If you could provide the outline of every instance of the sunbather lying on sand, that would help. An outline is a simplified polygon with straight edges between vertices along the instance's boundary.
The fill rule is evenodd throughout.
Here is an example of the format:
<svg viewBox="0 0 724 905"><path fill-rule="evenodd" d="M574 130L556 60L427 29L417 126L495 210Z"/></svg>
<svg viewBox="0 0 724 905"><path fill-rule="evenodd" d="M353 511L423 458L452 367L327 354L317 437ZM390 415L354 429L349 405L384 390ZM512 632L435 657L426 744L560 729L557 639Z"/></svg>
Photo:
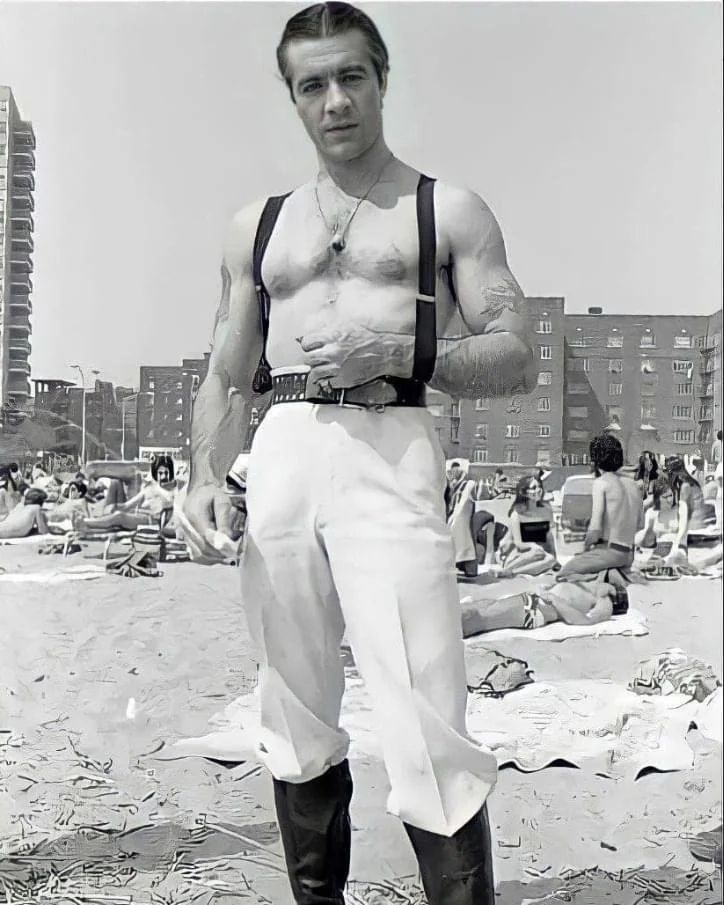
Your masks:
<svg viewBox="0 0 724 905"><path fill-rule="evenodd" d="M26 537L32 534L48 534L48 527L45 515L42 509L42 500L37 502L42 491L31 490L27 492L23 503L15 507L0 524L0 539L13 539Z"/></svg>
<svg viewBox="0 0 724 905"><path fill-rule="evenodd" d="M497 599L484 599L462 602L463 638L503 628L532 629L560 621L570 625L590 625L609 620L613 613L613 601L616 597L616 588L605 582L569 582L550 585L529 593L521 593Z"/></svg>

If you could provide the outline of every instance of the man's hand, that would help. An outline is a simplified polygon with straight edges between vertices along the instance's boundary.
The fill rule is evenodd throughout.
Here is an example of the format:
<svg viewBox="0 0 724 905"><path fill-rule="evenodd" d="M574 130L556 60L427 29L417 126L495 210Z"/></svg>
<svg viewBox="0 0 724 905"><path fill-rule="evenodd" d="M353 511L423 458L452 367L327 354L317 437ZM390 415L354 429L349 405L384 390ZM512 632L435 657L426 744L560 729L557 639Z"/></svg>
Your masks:
<svg viewBox="0 0 724 905"><path fill-rule="evenodd" d="M601 531L594 529L589 529L585 535L584 544L584 548L587 550L596 546L600 542L601 538Z"/></svg>
<svg viewBox="0 0 724 905"><path fill-rule="evenodd" d="M305 363L311 367L308 383L321 388L350 388L364 384L383 376L410 377L412 372L414 349L414 336L376 331L362 325L351 324L308 334L298 340L305 355Z"/></svg>
<svg viewBox="0 0 724 905"><path fill-rule="evenodd" d="M232 521L234 514L232 501L222 488L214 485L202 485L189 491L182 509L177 516L184 538L194 562L210 565L238 558L240 551L240 542L235 542L231 539L232 529Z"/></svg>

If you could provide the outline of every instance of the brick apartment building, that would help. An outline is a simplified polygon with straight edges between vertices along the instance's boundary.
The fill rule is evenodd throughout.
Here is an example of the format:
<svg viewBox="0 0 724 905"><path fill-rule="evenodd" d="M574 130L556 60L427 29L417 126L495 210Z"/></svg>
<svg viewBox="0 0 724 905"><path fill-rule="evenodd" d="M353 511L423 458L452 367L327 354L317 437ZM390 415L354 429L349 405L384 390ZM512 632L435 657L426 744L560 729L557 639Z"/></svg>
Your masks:
<svg viewBox="0 0 724 905"><path fill-rule="evenodd" d="M139 455L141 459L149 459L152 455L168 454L181 459L188 459L190 450L190 433L192 405L200 384L206 376L208 370L209 352L200 359L183 359L181 366L142 366L140 370L139 392L137 402L137 416Z"/></svg>
<svg viewBox="0 0 724 905"><path fill-rule="evenodd" d="M721 427L721 355L722 311L709 316L683 315L607 315L597 308L586 314L566 314L563 298L528 298L528 315L540 368L538 384L531 395L510 400L452 400L440 393L429 393L428 406L435 416L438 435L448 458L460 457L481 464L531 468L537 464L587 465L590 439L605 429L614 431L621 439L630 462L646 447L663 454L708 454L714 436Z"/></svg>

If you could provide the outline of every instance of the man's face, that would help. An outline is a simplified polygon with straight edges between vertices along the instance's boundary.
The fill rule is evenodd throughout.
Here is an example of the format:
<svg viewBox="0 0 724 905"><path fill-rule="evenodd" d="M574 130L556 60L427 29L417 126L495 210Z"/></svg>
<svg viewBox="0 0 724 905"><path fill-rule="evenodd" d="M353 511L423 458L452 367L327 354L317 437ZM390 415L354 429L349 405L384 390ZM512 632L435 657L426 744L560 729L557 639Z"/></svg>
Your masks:
<svg viewBox="0 0 724 905"><path fill-rule="evenodd" d="M375 143L382 131L382 97L384 92L380 87L364 36L356 29L328 38L294 41L287 48L288 71L297 111L314 145L324 158L339 161L353 160L361 156Z"/></svg>
<svg viewBox="0 0 724 905"><path fill-rule="evenodd" d="M157 481L161 484L166 483L170 481L170 473L169 469L165 466L158 467L157 476Z"/></svg>
<svg viewBox="0 0 724 905"><path fill-rule="evenodd" d="M462 475L462 468L458 465L453 465L450 469L450 477L451 481L455 482L459 480Z"/></svg>

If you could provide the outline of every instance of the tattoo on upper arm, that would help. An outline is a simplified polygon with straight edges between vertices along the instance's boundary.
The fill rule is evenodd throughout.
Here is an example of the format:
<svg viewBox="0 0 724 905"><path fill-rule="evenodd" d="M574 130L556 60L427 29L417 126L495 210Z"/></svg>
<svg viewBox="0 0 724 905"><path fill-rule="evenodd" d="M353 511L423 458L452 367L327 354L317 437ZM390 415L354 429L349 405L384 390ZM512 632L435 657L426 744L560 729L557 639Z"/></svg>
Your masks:
<svg viewBox="0 0 724 905"><path fill-rule="evenodd" d="M220 323L228 321L230 306L231 275L225 264L222 264L221 268L222 288L220 302L218 307L214 324L214 334Z"/></svg>
<svg viewBox="0 0 724 905"><path fill-rule="evenodd" d="M512 279L508 281L503 280L492 286L483 287L481 294L484 303L484 307L481 313L493 320L499 317L505 311L515 311L520 297L520 291L516 283Z"/></svg>

